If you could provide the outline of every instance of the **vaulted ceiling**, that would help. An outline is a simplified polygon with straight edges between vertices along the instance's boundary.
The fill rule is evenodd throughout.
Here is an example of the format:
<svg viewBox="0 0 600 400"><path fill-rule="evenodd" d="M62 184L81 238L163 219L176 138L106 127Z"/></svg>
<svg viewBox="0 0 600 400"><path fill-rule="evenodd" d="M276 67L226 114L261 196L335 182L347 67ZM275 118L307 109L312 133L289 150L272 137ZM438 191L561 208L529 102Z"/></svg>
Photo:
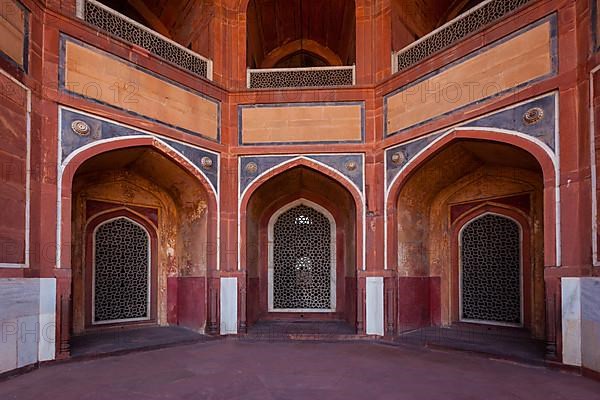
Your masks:
<svg viewBox="0 0 600 400"><path fill-rule="evenodd" d="M422 37L471 8L482 2L482 0L392 0L392 14L393 46L394 50L399 50L414 41Z"/></svg>
<svg viewBox="0 0 600 400"><path fill-rule="evenodd" d="M352 65L355 61L355 0L249 0L247 12L248 66L256 68L332 65ZM214 12L214 0L101 0L104 4L191 49L201 54L209 55L211 44L209 26ZM392 0L392 50L398 50L434 30L463 12L479 4L484 0Z"/></svg>
<svg viewBox="0 0 600 400"><path fill-rule="evenodd" d="M208 25L214 13L214 4L212 0L102 0L104 4L173 40L200 53L206 53Z"/></svg>
<svg viewBox="0 0 600 400"><path fill-rule="evenodd" d="M248 54L248 63L250 67L265 68L277 66L301 66L296 64L306 62L305 66L332 65L352 65L355 60L355 5L353 0L250 0L247 13Z"/></svg>

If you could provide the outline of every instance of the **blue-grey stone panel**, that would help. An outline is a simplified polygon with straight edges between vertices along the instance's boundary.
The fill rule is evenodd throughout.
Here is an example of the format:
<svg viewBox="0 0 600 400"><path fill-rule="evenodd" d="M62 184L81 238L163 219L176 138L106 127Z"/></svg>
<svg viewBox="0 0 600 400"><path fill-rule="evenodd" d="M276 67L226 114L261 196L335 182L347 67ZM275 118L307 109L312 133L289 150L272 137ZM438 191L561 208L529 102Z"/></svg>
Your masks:
<svg viewBox="0 0 600 400"><path fill-rule="evenodd" d="M209 152L193 147L187 146L184 144L164 138L160 138L160 140L168 144L187 158L196 166L201 169L215 188L218 193L219 185L218 176L219 166L219 158L217 154ZM207 156L212 162L212 166L209 168L204 168L201 159Z"/></svg>
<svg viewBox="0 0 600 400"><path fill-rule="evenodd" d="M556 144L557 130L556 123L557 111L556 106L557 94L551 94L523 104L488 115L472 121L465 122L446 131L442 131L419 138L410 142L397 145L386 150L386 189L390 186L393 180L407 163L431 143L456 127L467 128L488 128L515 131L532 137L547 145L552 151L556 152ZM528 123L524 117L527 112L533 109L539 109L543 112L540 120L534 123ZM397 153L401 154L401 162L393 163L392 157Z"/></svg>
<svg viewBox="0 0 600 400"><path fill-rule="evenodd" d="M396 146L387 150L385 155L387 168L386 173L387 181L387 186L388 188L394 178L407 163L432 142L444 134L446 132L439 132L441 133L434 134L420 138L411 142ZM392 162L392 158L395 153L399 153L402 157L402 161L397 163Z"/></svg>
<svg viewBox="0 0 600 400"><path fill-rule="evenodd" d="M357 186L359 191L362 192L363 188L363 156L360 154L344 154L340 155L332 154L326 155L310 155L306 157L309 158L329 166L345 176ZM354 163L355 167L354 169L349 169L348 167L350 163Z"/></svg>
<svg viewBox="0 0 600 400"><path fill-rule="evenodd" d="M556 150L555 138L556 128L556 95L553 94L521 105L516 107L499 112L468 123L463 126L468 127L488 127L516 131L528 135L537 139L544 143L554 151ZM543 110L543 118L536 123L532 124L526 123L524 117L527 111L536 108Z"/></svg>
<svg viewBox="0 0 600 400"><path fill-rule="evenodd" d="M362 194L363 188L363 158L362 154L328 154L326 155L301 155L305 158L310 159L330 167L345 176L356 185ZM246 156L240 158L240 194L260 175L266 171L299 156L293 155L285 155L283 156ZM256 166L255 170L247 167L252 163Z"/></svg>
<svg viewBox="0 0 600 400"><path fill-rule="evenodd" d="M85 114L81 114L70 110L62 109L61 116L61 162L65 160L68 156L76 150L84 146L99 140L128 136L132 136L141 135L146 136L149 134L132 128L123 126L90 116ZM218 193L219 184L218 180L219 162L219 158L217 154L195 147L184 144L161 136L153 135L179 152L187 158L196 166L203 171ZM82 136L74 132L71 126L74 121L83 121L88 125L90 130L87 135ZM211 168L205 169L202 165L201 161L203 157L207 157L212 160L212 164Z"/></svg>
<svg viewBox="0 0 600 400"><path fill-rule="evenodd" d="M241 157L239 162L241 170L240 175L240 194L259 176L266 171L279 165L295 157L295 156L286 155L284 156L273 156L261 157L255 156ZM248 165L253 162L256 166L256 170L248 171Z"/></svg>

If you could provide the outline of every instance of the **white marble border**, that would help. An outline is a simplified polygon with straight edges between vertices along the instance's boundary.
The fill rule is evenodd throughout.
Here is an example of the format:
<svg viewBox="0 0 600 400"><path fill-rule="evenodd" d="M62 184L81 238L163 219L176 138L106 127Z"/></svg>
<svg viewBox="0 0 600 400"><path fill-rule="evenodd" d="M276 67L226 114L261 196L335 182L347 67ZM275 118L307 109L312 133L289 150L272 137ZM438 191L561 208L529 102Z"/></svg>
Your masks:
<svg viewBox="0 0 600 400"><path fill-rule="evenodd" d="M220 334L223 335L238 334L238 298L237 277L220 277Z"/></svg>
<svg viewBox="0 0 600 400"><path fill-rule="evenodd" d="M567 365L581 366L581 353L582 349L581 344L581 278L567 278L563 277L561 280L561 307L562 313L561 317L562 341L562 362Z"/></svg>
<svg viewBox="0 0 600 400"><path fill-rule="evenodd" d="M384 336L384 277L366 277L366 334L371 335Z"/></svg>

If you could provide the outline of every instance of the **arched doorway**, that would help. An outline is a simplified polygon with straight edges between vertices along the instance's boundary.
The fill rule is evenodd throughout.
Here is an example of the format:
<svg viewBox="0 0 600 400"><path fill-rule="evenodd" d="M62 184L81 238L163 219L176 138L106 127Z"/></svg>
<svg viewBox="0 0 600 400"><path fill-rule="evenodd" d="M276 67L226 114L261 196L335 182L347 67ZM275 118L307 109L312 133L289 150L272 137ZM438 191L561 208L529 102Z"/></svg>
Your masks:
<svg viewBox="0 0 600 400"><path fill-rule="evenodd" d="M502 214L486 213L472 219L461 228L459 236L459 271L460 321L515 326L523 326L523 287L522 266L523 262L522 239L522 227L514 220Z"/></svg>
<svg viewBox="0 0 600 400"><path fill-rule="evenodd" d="M553 204L545 204L548 198L545 183L553 182L550 170L530 152L514 145L497 141L455 136L450 135L432 146L435 150L424 152L417 163L411 163L401 174L396 200L387 219L392 225L394 241L388 241L393 252L389 256L398 272L398 329L402 332L430 326L438 326L486 330L491 325L519 328L517 335L535 339L544 339L546 334L544 268L546 242L551 245L550 255L554 249L543 229Z"/></svg>
<svg viewBox="0 0 600 400"><path fill-rule="evenodd" d="M334 312L336 308L336 231L334 218L327 210L307 200L301 199L288 204L274 214L269 221L269 259L268 264L269 312Z"/></svg>
<svg viewBox="0 0 600 400"><path fill-rule="evenodd" d="M155 139L137 138L129 141L102 143L92 147L74 157L63 179L63 192L68 203L63 200L63 217L67 218L63 235L69 235L71 239L68 253L62 258L70 260L72 272L72 320L71 333L76 336L102 333L108 330L129 327L151 327L177 325L199 332L208 331L207 276L209 270L216 267L216 254L211 248L216 236L216 202L209 185L197 170L179 159L176 152Z"/></svg>

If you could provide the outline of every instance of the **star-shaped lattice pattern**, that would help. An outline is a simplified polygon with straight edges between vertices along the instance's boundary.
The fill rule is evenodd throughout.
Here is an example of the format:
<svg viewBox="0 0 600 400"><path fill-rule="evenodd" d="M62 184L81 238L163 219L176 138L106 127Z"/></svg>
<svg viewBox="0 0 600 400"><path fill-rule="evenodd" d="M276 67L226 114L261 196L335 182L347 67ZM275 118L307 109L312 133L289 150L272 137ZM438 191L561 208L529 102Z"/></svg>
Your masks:
<svg viewBox="0 0 600 400"><path fill-rule="evenodd" d="M149 239L147 234L140 226L125 218L118 218L99 226L95 233L94 254L94 322L114 321L118 320L143 319L148 317L149 267Z"/></svg>
<svg viewBox="0 0 600 400"><path fill-rule="evenodd" d="M273 260L274 264L273 283L273 308L278 309L329 309L331 305L331 225L326 216L314 209L304 205L299 205L287 211L278 217L273 229L274 240Z"/></svg>
<svg viewBox="0 0 600 400"><path fill-rule="evenodd" d="M521 324L521 267L520 230L518 225L512 220L498 215L488 214L468 224L462 232L461 255L462 319Z"/></svg>

